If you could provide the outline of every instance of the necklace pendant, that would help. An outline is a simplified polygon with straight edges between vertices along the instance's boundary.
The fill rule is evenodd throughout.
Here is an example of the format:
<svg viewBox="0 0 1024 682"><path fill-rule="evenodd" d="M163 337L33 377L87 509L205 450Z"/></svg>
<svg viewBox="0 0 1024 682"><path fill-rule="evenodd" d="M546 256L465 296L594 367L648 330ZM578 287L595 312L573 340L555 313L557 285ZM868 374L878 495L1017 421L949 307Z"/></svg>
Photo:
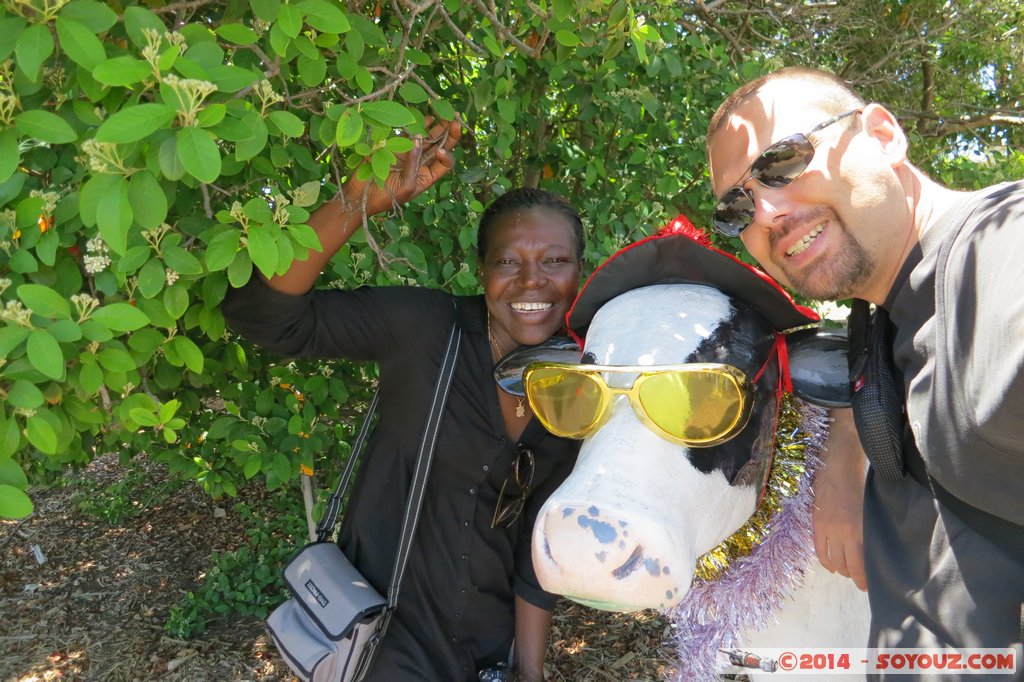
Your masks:
<svg viewBox="0 0 1024 682"><path fill-rule="evenodd" d="M518 398L518 403L516 409L516 417L521 418L525 416L525 408L524 403L522 398Z"/></svg>

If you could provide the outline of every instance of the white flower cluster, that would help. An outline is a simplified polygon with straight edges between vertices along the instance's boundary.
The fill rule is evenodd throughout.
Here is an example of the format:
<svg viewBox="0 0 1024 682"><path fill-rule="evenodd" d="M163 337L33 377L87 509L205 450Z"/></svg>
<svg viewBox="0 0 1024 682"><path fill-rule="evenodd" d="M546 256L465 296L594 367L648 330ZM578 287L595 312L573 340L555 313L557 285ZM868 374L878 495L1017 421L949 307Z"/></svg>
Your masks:
<svg viewBox="0 0 1024 682"><path fill-rule="evenodd" d="M71 296L71 301L78 315L78 322L85 321L95 308L99 306L99 301L88 293L79 293Z"/></svg>
<svg viewBox="0 0 1024 682"><path fill-rule="evenodd" d="M12 281L8 278L0 278L0 296L12 285Z"/></svg>
<svg viewBox="0 0 1024 682"><path fill-rule="evenodd" d="M290 203L289 199L282 195L278 194L273 196L274 207L274 221L280 225L288 225L290 218L286 208Z"/></svg>
<svg viewBox="0 0 1024 682"><path fill-rule="evenodd" d="M271 84L268 80L261 80L254 85L254 92L261 102L261 112L264 116L268 108L277 103L281 102L285 99L274 90Z"/></svg>
<svg viewBox="0 0 1024 682"><path fill-rule="evenodd" d="M52 216L56 208L57 203L62 195L58 192L33 190L29 193L31 197L38 197L43 199L43 206L41 210L42 214L47 217Z"/></svg>
<svg viewBox="0 0 1024 682"><path fill-rule="evenodd" d="M175 282L179 279L179 273L169 268L165 268L165 279L167 287L173 286Z"/></svg>
<svg viewBox="0 0 1024 682"><path fill-rule="evenodd" d="M17 300L9 300L5 305L2 311L0 311L0 318L14 324L25 327L32 327L30 320L31 316L31 311L25 308L21 301Z"/></svg>
<svg viewBox="0 0 1024 682"><path fill-rule="evenodd" d="M100 236L96 235L87 242L86 247L87 252L84 258L84 267L87 273L92 274L96 274L105 270L111 263L108 248Z"/></svg>
<svg viewBox="0 0 1024 682"><path fill-rule="evenodd" d="M179 112L183 125L188 126L196 125L196 117L202 108L203 101L211 94L217 91L217 86L212 82L196 79L181 79L173 74L165 74L162 78L162 82L169 87L176 93L183 108L179 108Z"/></svg>

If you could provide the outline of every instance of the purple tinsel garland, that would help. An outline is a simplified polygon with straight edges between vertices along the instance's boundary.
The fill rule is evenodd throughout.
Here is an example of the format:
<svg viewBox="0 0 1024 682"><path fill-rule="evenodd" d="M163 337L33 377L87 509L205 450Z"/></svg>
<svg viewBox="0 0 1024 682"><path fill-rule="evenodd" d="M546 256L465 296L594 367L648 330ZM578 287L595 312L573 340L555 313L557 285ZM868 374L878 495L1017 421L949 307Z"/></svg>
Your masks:
<svg viewBox="0 0 1024 682"><path fill-rule="evenodd" d="M717 654L720 649L740 646L740 633L747 630L759 630L776 621L776 615L784 600L803 583L804 574L814 557L812 522L813 495L812 488L814 476L821 462L820 455L830 420L826 409L800 402L801 430L805 435L805 466L796 496L782 498L779 510L766 525L766 539L746 556L733 560L724 574L714 581L695 580L683 601L666 614L675 625L678 659L674 682L714 680L718 666Z"/></svg>

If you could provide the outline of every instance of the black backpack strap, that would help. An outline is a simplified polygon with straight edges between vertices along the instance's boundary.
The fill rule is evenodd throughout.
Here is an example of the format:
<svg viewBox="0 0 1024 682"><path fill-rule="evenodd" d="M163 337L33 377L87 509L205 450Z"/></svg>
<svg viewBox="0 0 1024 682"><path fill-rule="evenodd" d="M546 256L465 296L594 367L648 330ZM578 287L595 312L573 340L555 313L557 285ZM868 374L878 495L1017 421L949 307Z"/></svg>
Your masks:
<svg viewBox="0 0 1024 682"><path fill-rule="evenodd" d="M851 404L858 433L865 452L877 474L885 480L894 481L902 479L904 475L903 432L906 421L903 388L893 360L893 330L886 311L878 306L872 314L866 301L855 299L849 322L849 352L850 378L852 394Z"/></svg>

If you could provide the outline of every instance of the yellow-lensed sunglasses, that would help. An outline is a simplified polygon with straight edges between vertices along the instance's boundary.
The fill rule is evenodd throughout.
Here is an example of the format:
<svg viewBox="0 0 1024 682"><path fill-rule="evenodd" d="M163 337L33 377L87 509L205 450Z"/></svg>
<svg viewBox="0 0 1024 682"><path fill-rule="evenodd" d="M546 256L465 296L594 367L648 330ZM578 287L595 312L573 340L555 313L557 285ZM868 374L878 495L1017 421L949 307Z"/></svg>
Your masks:
<svg viewBox="0 0 1024 682"><path fill-rule="evenodd" d="M728 441L743 429L749 418L753 382L744 372L730 365L706 363L654 366L609 366L546 362L533 362L524 369L523 380L527 398L534 413L547 430L558 436L581 439L601 426L610 414L610 406L615 395L627 395L637 417L651 430L671 442L692 447L709 447ZM608 374L637 374L629 389L609 386L604 377Z"/></svg>

